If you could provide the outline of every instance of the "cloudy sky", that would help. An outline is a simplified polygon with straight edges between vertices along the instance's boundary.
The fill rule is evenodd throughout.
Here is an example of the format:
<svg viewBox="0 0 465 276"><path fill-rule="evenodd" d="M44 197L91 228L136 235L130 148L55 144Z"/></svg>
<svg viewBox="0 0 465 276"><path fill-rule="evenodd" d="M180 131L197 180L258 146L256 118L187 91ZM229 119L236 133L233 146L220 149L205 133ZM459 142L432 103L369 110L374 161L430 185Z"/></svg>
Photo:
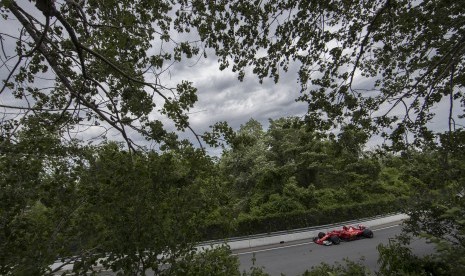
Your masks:
<svg viewBox="0 0 465 276"><path fill-rule="evenodd" d="M218 121L227 121L233 128L237 128L252 118L256 119L266 126L269 118L274 119L287 116L300 116L306 113L306 104L294 100L299 96L300 86L297 81L296 70L283 74L277 84L271 79L265 79L261 85L257 77L249 73L243 81L239 81L236 74L227 69L220 71L215 57L211 55L209 59L204 59L192 66L188 64L178 64L173 71L171 81L175 82L184 79L191 81L198 90L198 102L190 114L191 122L196 129L206 130L208 126Z"/></svg>

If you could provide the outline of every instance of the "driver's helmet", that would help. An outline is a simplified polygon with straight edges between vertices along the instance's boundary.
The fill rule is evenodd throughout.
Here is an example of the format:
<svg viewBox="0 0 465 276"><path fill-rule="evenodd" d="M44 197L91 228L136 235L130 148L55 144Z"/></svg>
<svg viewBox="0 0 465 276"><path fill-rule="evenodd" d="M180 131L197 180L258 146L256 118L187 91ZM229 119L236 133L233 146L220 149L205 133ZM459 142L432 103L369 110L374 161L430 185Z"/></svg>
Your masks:
<svg viewBox="0 0 465 276"><path fill-rule="evenodd" d="M343 230L348 230L348 227L344 225L343 228Z"/></svg>

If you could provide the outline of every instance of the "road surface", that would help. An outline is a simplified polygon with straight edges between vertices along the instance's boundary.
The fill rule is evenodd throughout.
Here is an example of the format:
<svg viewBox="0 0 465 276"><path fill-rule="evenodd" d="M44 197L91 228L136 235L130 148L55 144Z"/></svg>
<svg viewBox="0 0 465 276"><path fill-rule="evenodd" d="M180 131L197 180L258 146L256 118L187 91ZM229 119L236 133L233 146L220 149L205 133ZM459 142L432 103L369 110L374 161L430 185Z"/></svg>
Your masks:
<svg viewBox="0 0 465 276"><path fill-rule="evenodd" d="M310 270L312 266L316 266L324 262L331 264L337 261L342 262L344 258L348 258L353 261L358 261L363 258L362 263L371 269L371 271L376 271L379 267L377 263L378 253L376 246L381 243L388 244L389 238L393 238L401 232L401 226L397 224L392 225L385 225L378 228L373 228L374 232L374 238L358 240L350 242L343 242L339 245L329 246L325 246L314 244L311 240L311 238L291 243L286 243L257 248L238 250L232 252L238 256L241 264L240 269L242 273L243 269L248 271L252 264L253 255L255 252L256 266L263 266L266 272L274 276L283 273L287 276L302 275L306 270ZM428 254L434 252L434 247L422 240L415 240L412 244L412 252L418 255Z"/></svg>

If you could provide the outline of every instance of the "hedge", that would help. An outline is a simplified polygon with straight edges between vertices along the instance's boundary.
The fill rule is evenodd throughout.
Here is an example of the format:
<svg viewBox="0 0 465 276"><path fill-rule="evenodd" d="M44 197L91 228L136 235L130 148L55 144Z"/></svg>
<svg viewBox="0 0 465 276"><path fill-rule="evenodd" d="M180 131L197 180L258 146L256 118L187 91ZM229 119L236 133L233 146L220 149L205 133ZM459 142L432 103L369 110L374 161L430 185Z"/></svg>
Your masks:
<svg viewBox="0 0 465 276"><path fill-rule="evenodd" d="M279 214L273 214L265 216L244 216L237 219L229 224L213 223L205 227L202 231L203 240L211 240L265 233L309 227L364 218L400 211L403 204L407 198L401 198L399 199L391 199L373 202L367 202L346 204L338 206L330 206L323 208Z"/></svg>

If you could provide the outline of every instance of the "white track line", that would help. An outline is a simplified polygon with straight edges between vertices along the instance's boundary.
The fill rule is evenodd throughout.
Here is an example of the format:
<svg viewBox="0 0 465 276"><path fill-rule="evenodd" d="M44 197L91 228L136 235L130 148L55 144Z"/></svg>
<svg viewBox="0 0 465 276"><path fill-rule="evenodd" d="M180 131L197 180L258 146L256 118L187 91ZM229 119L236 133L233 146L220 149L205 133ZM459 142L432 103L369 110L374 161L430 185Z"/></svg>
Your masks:
<svg viewBox="0 0 465 276"><path fill-rule="evenodd" d="M315 243L313 242L305 242L303 243L302 243L291 245L276 247L266 249L250 251L246 252L238 253L234 253L231 255L242 255L255 253L269 251L287 248L295 247L303 245ZM395 224L397 225L393 225L373 230L374 232L400 226L400 224Z"/></svg>

